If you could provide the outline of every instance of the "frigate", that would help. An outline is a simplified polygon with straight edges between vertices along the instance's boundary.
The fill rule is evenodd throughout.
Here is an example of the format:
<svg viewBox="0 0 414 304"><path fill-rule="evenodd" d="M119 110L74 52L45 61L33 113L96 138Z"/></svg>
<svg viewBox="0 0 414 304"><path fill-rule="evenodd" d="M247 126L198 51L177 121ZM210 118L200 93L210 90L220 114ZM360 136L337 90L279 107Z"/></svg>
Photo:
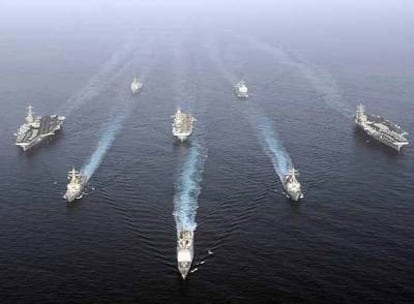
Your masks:
<svg viewBox="0 0 414 304"><path fill-rule="evenodd" d="M48 137L53 136L60 129L62 124L65 119L65 116L50 115L52 116L40 116L34 117L34 113L32 111L32 106L29 105L25 123L19 127L18 131L14 135L16 136L16 140L15 144L23 149L25 152Z"/></svg>
<svg viewBox="0 0 414 304"><path fill-rule="evenodd" d="M171 117L175 119L174 120L172 124L172 134L176 137L182 142L185 140L192 134L193 130L193 123L197 120L190 114L189 114L182 112L179 108L176 113Z"/></svg>
<svg viewBox="0 0 414 304"><path fill-rule="evenodd" d="M293 168L289 170L288 170L287 174L284 175L281 179L284 188L288 196L294 201L298 201L304 197L304 196L301 190L301 185L298 181L296 177L297 175L298 177L298 171Z"/></svg>
<svg viewBox="0 0 414 304"><path fill-rule="evenodd" d="M183 279L185 279L190 270L193 259L194 253L194 232L189 230L182 230L177 233L177 259L178 269Z"/></svg>
<svg viewBox="0 0 414 304"><path fill-rule="evenodd" d="M130 83L130 88L133 95L137 94L141 89L142 89L143 85L142 83L138 81L137 77L134 77L134 78L131 84Z"/></svg>
<svg viewBox="0 0 414 304"><path fill-rule="evenodd" d="M243 80L242 80L238 82L234 87L235 94L240 98L247 98L248 96L248 89L245 81Z"/></svg>
<svg viewBox="0 0 414 304"><path fill-rule="evenodd" d="M83 174L73 168L68 174L68 178L70 181L67 186L67 190L63 198L70 202L74 201L76 199L80 199L83 197L84 189L86 185L87 181L87 177Z"/></svg>
<svg viewBox="0 0 414 304"><path fill-rule="evenodd" d="M400 126L394 123L379 116L365 113L365 108L361 103L357 108L354 119L355 124L363 131L369 136L391 148L397 151L400 151L402 147L409 144L409 143L405 136L409 134L400 127Z"/></svg>

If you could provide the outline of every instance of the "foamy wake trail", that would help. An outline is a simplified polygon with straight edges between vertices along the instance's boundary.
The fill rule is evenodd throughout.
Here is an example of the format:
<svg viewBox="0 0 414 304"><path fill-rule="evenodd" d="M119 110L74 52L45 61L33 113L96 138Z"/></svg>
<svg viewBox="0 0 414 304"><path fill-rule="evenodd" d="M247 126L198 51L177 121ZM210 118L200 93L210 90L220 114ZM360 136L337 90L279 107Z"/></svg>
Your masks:
<svg viewBox="0 0 414 304"><path fill-rule="evenodd" d="M264 42L251 37L250 38L240 37L242 39L247 39L250 43L251 47L271 55L279 62L282 64L293 67L300 72L305 79L307 79L315 91L319 93L322 99L326 105L347 117L351 117L353 114L352 108L345 102L334 77L329 73L319 68L315 67L294 55L284 51L280 48L276 47Z"/></svg>
<svg viewBox="0 0 414 304"><path fill-rule="evenodd" d="M261 112L250 105L245 112L245 114L256 133L259 139L259 141L264 151L268 156L272 162L275 171L278 176L282 179L291 168L292 170L293 166L292 161L287 151L283 145L277 133L274 129L273 123Z"/></svg>
<svg viewBox="0 0 414 304"><path fill-rule="evenodd" d="M124 71L128 64L125 64L126 59L131 56L133 49L133 43L127 43L112 54L111 58L106 61L95 75L91 77L85 86L78 92L67 100L57 112L67 116L87 102L98 96L114 82Z"/></svg>
<svg viewBox="0 0 414 304"><path fill-rule="evenodd" d="M198 142L193 141L184 164L176 185L176 191L174 199L174 204L175 206L173 214L176 222L177 231L188 230L194 231L197 225L195 219L198 206L198 199L201 189L202 174L207 153L203 149Z"/></svg>
<svg viewBox="0 0 414 304"><path fill-rule="evenodd" d="M217 69L221 72L224 77L229 83L234 85L239 79L228 70L224 64L222 60L219 52L219 48L217 43L211 36L207 44L209 51L210 60L214 63Z"/></svg>
<svg viewBox="0 0 414 304"><path fill-rule="evenodd" d="M117 115L113 120L109 122L105 129L103 134L97 145L96 149L90 158L81 170L82 173L87 176L88 181L92 176L101 163L106 153L111 146L116 136L121 129L126 116L126 111Z"/></svg>

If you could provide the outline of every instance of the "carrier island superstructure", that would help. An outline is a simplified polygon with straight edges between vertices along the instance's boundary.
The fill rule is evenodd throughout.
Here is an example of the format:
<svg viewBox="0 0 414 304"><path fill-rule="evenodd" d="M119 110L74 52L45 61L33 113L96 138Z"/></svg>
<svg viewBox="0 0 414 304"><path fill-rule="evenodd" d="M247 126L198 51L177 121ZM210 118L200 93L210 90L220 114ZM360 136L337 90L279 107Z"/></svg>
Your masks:
<svg viewBox="0 0 414 304"><path fill-rule="evenodd" d="M400 151L402 147L409 144L409 143L405 136L409 134L405 131L398 125L383 118L379 116L372 115L365 112L365 108L361 103L357 108L354 119L354 121L358 127L368 135L376 140L397 151Z"/></svg>
<svg viewBox="0 0 414 304"><path fill-rule="evenodd" d="M37 144L38 144L48 137L55 135L56 131L60 130L62 124L65 119L65 116L50 115L52 116L40 116L34 117L31 106L29 106L27 115L25 119L27 121L22 125L20 126L18 130L15 134L16 138L15 144L23 149L25 152Z"/></svg>
<svg viewBox="0 0 414 304"><path fill-rule="evenodd" d="M185 279L190 269L193 260L194 252L194 232L190 230L182 230L177 232L177 263L178 269L183 279Z"/></svg>
<svg viewBox="0 0 414 304"><path fill-rule="evenodd" d="M192 134L193 130L193 125L196 120L191 114L189 114L182 112L179 108L176 112L172 117L174 120L172 124L172 134L182 142L184 141Z"/></svg>

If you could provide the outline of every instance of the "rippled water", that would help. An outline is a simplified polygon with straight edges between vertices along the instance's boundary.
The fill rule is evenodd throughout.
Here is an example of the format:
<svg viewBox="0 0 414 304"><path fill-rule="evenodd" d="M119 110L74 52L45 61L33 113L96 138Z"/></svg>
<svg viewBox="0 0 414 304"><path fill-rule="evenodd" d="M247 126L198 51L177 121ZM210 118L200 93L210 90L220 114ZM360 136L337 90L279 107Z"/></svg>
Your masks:
<svg viewBox="0 0 414 304"><path fill-rule="evenodd" d="M374 68L336 62L330 53L312 55L312 47L289 50L264 34L260 37L242 36L232 31L217 31L186 28L178 29L155 28L136 31L130 36L101 38L95 45L91 36L40 34L38 39L48 41L43 47L25 35L1 40L0 62L5 72L1 76L0 160L2 165L0 217L0 297L3 303L82 303L105 302L170 303L369 302L397 303L412 300L414 272L413 252L414 150L412 146L397 154L355 132L351 112L362 99L368 110L400 123L409 133L414 134L413 74L402 73L396 78L394 72L380 74ZM184 283L176 269L176 227L173 214L176 184L193 142L178 145L171 136L171 116L179 105L197 116L195 140L201 140L207 151L196 218L194 271ZM268 119L301 176L306 198L298 204L286 199L271 160L263 149L255 125L248 117L252 109L259 111ZM13 132L22 122L29 102L39 114L51 114L58 111L67 116L62 134L27 153L22 153L13 144ZM67 171L73 166L81 168L90 158L107 128L114 121L121 124L90 181L85 198L70 205L63 200ZM251 91L249 100L241 101L232 96L232 85L240 78L245 78ZM136 74L144 81L144 89L138 96L129 96L129 83ZM120 123L118 116L127 110Z"/></svg>

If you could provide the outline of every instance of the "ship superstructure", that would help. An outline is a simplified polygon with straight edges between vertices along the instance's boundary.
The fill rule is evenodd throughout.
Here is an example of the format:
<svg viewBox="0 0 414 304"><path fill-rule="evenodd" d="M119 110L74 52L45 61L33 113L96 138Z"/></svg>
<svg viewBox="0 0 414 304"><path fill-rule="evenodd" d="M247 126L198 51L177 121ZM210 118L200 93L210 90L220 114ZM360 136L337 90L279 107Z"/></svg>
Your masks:
<svg viewBox="0 0 414 304"><path fill-rule="evenodd" d="M16 138L16 142L15 144L23 149L24 152L28 150L48 137L55 135L56 131L60 130L62 124L66 117L54 115L50 116L39 116L35 117L31 106L29 106L27 115L25 119L27 121L22 125L20 126L18 130L15 134Z"/></svg>
<svg viewBox="0 0 414 304"><path fill-rule="evenodd" d="M409 134L405 131L398 125L383 118L379 116L372 115L365 112L365 108L361 103L357 108L354 119L355 124L368 135L380 142L397 151L400 151L402 147L409 144L409 143L405 136Z"/></svg>
<svg viewBox="0 0 414 304"><path fill-rule="evenodd" d="M248 89L245 81L243 80L242 80L238 82L234 87L235 94L240 98L248 98Z"/></svg>
<svg viewBox="0 0 414 304"><path fill-rule="evenodd" d="M304 196L301 189L301 185L295 176L299 176L298 171L293 168L289 170L285 176L283 176L281 180L284 188L288 196L294 201L298 201L304 197Z"/></svg>
<svg viewBox="0 0 414 304"><path fill-rule="evenodd" d="M180 140L181 142L185 140L192 134L193 130L193 125L196 120L191 114L185 113L178 109L176 113L171 117L175 119L174 120L172 124L172 134Z"/></svg>
<svg viewBox="0 0 414 304"><path fill-rule="evenodd" d="M137 94L141 89L142 89L143 85L142 83L138 81L137 77L134 77L134 78L131 84L130 83L130 88L133 95Z"/></svg>
<svg viewBox="0 0 414 304"><path fill-rule="evenodd" d="M74 201L76 199L80 199L82 198L85 186L86 186L87 180L86 176L77 171L76 171L74 167L68 174L68 178L70 181L67 186L67 190L63 198L70 202Z"/></svg>
<svg viewBox="0 0 414 304"><path fill-rule="evenodd" d="M182 230L177 233L177 263L178 269L183 279L185 279L190 269L193 260L194 252L194 232L189 230Z"/></svg>

